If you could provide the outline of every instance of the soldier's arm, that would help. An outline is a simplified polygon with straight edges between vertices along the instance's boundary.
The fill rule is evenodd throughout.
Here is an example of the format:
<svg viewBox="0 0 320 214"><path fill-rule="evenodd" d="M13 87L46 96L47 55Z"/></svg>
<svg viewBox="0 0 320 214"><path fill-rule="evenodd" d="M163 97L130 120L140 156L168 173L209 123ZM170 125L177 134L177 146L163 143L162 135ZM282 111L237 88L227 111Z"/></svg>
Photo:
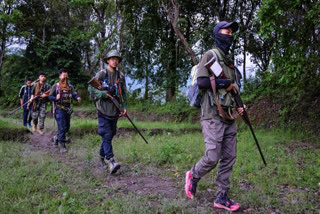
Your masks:
<svg viewBox="0 0 320 214"><path fill-rule="evenodd" d="M97 99L106 98L107 98L106 91L101 91L91 86L88 87L92 87L92 90L93 96L97 98Z"/></svg>
<svg viewBox="0 0 320 214"><path fill-rule="evenodd" d="M74 100L78 100L78 98L80 98L75 90L73 86L71 86L71 90L72 96Z"/></svg>
<svg viewBox="0 0 320 214"><path fill-rule="evenodd" d="M210 81L208 69L205 66L205 64L211 60L214 56L211 51L207 51L202 58L200 63L199 64L199 68L197 75L197 84L200 90L201 89L211 89L211 83ZM217 89L224 88L228 88L231 84L232 83L231 80L227 79L215 79Z"/></svg>
<svg viewBox="0 0 320 214"><path fill-rule="evenodd" d="M19 92L20 103L21 107L23 104L23 100L24 90L25 92L24 87L26 86L22 86Z"/></svg>
<svg viewBox="0 0 320 214"><path fill-rule="evenodd" d="M50 101L56 101L56 84L55 84L51 87L50 92L50 93L48 97Z"/></svg>

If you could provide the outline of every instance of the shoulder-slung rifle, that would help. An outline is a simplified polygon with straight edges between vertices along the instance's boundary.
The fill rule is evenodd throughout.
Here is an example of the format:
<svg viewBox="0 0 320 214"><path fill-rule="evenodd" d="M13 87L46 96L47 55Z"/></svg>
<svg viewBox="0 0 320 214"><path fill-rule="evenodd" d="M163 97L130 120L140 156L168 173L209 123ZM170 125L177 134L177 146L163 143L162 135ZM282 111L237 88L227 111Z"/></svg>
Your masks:
<svg viewBox="0 0 320 214"><path fill-rule="evenodd" d="M104 91L104 89L98 80L94 77L87 83L89 84L93 87L101 91ZM118 101L112 96L106 92L107 95L111 100L118 110L122 113L125 111L121 108L121 107ZM128 119L135 129L140 136L142 137L146 144L148 144L147 140L144 137L132 121L130 117L126 113L126 118Z"/></svg>
<svg viewBox="0 0 320 214"><path fill-rule="evenodd" d="M231 89L231 93L235 100L236 104L237 107L242 108L243 108L243 113L241 116L244 121L249 127L252 134L261 157L266 167L267 165L257 139L254 132L248 116L247 112L244 107L243 103L239 94L234 87ZM205 65L208 70L210 74L210 80L213 92L214 93L217 106L220 113L226 119L231 118L226 115L225 114L221 107L221 106L216 98L216 94L215 93L216 89L215 84L215 78L222 79L223 79L227 78L223 70L219 64L221 70L217 69L219 73L212 71L211 66L215 63L217 63L216 60L212 60L212 61L208 63Z"/></svg>

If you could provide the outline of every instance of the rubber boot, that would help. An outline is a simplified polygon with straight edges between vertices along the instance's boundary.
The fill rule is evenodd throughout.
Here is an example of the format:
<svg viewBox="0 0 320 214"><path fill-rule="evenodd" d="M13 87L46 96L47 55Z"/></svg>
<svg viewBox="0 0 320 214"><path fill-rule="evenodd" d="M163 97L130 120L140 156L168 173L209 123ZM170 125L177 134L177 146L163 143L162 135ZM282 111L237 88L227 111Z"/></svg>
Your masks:
<svg viewBox="0 0 320 214"><path fill-rule="evenodd" d="M68 151L65 145L65 142L60 142L60 153L64 153L68 152Z"/></svg>
<svg viewBox="0 0 320 214"><path fill-rule="evenodd" d="M52 139L54 148L58 148L58 143L57 136L56 135L52 137L54 138Z"/></svg>
<svg viewBox="0 0 320 214"><path fill-rule="evenodd" d="M103 169L107 169L108 167L108 166L105 161L105 158L104 157L100 157L100 159Z"/></svg>
<svg viewBox="0 0 320 214"><path fill-rule="evenodd" d="M114 158L111 158L109 161L109 166L110 174L114 174L115 173L120 169L121 165L114 160Z"/></svg>

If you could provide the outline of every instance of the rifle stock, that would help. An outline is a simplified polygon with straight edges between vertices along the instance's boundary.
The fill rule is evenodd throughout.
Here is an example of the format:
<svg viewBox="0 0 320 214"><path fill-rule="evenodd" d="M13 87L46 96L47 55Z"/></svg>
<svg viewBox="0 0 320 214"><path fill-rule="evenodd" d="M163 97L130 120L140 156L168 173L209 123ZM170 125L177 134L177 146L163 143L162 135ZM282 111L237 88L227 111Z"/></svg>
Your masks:
<svg viewBox="0 0 320 214"><path fill-rule="evenodd" d="M103 91L103 88L99 81L94 77L87 83L89 84L93 87L101 91ZM124 112L124 111L117 100L112 96L106 92L107 95L111 100L118 110L122 113ZM147 145L148 143L148 142L132 121L130 117L126 113L126 117L133 126L137 132L142 138L145 142Z"/></svg>

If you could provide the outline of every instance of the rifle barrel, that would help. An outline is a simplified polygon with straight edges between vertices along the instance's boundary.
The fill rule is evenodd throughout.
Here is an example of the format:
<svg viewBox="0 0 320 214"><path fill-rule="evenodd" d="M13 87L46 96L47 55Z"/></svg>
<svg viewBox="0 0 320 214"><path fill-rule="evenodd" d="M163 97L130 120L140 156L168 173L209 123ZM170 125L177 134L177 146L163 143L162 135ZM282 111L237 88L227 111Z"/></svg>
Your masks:
<svg viewBox="0 0 320 214"><path fill-rule="evenodd" d="M22 109L20 108L28 104L29 102L30 104L30 100L24 104L23 105L18 107L8 114L11 115L20 109Z"/></svg>
<svg viewBox="0 0 320 214"><path fill-rule="evenodd" d="M244 109L244 111L242 117L242 118L244 121L249 127L255 141L255 143L259 151L261 157L266 167L267 165L267 164L265 160L261 149L255 134L254 132L251 124L247 113L245 109L244 108L243 102L242 102L241 98L238 93L232 90L231 91L231 92L235 99L237 106L238 106Z"/></svg>
<svg viewBox="0 0 320 214"><path fill-rule="evenodd" d="M249 127L255 141L255 143L257 147L259 152L264 164L265 164L266 167L267 165L267 164L264 157L259 144L253 129L251 124L248 118L247 112L245 110L244 114L246 114L246 118L243 114L243 118L246 122ZM246 120L247 118L247 122Z"/></svg>

